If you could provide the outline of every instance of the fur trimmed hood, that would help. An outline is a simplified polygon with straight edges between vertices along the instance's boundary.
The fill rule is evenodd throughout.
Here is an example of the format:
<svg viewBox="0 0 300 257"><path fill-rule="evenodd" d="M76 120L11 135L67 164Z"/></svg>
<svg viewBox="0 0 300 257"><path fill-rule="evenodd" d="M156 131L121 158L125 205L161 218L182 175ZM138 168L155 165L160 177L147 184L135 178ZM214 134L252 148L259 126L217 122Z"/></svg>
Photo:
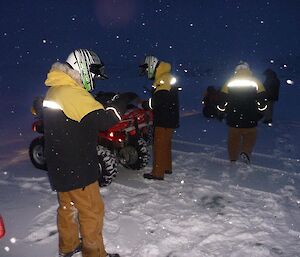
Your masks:
<svg viewBox="0 0 300 257"><path fill-rule="evenodd" d="M79 122L89 113L95 110L104 109L104 107L97 101L94 98L84 87L80 79L80 73L72 69L66 64L58 63L54 63L52 67L47 76L45 83L49 88L45 98L45 100L53 102L59 105L64 114L71 119Z"/></svg>
<svg viewBox="0 0 300 257"><path fill-rule="evenodd" d="M49 78L49 76L52 72L57 71L65 73L67 75L75 81L79 86L84 87L82 83L81 77L79 72L69 67L68 64L57 62L53 64L48 74L48 77L46 81L47 82ZM53 86L55 85L50 85L46 83L47 86Z"/></svg>

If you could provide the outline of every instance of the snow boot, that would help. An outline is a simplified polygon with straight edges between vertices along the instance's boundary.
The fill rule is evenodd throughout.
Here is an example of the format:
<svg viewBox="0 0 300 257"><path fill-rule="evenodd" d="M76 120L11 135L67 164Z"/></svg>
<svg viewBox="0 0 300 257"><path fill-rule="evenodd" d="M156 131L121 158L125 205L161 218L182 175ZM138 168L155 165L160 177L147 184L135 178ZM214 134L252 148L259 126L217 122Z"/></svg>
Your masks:
<svg viewBox="0 0 300 257"><path fill-rule="evenodd" d="M250 164L250 159L248 155L249 154L247 154L244 152L243 151L240 155L240 157L242 161L243 162L248 165Z"/></svg>
<svg viewBox="0 0 300 257"><path fill-rule="evenodd" d="M150 173L146 173L142 176L146 179L159 180L164 180L164 178L163 177L159 177L155 176Z"/></svg>
<svg viewBox="0 0 300 257"><path fill-rule="evenodd" d="M71 257L77 253L81 252L82 248L82 244L79 244L72 252L66 253L61 253L60 252L59 257ZM116 257L118 257L117 255Z"/></svg>
<svg viewBox="0 0 300 257"><path fill-rule="evenodd" d="M120 257L120 255L116 253L114 254L107 253L106 257Z"/></svg>

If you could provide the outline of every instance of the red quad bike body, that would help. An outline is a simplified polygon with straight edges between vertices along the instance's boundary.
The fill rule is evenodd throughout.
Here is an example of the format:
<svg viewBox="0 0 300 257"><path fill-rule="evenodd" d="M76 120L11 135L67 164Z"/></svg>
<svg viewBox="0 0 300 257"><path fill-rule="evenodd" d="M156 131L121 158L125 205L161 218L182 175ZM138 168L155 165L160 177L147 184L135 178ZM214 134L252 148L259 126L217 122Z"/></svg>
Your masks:
<svg viewBox="0 0 300 257"><path fill-rule="evenodd" d="M126 168L137 170L144 168L148 164L150 155L148 147L151 143L153 130L153 114L151 110L145 110L140 108L133 104L128 104L126 112L122 117L121 121L106 131L99 131L97 151L99 160L99 182L100 186L105 186L110 184L118 171L118 165L120 164ZM32 125L32 130L40 134L40 136L34 139L31 143L29 149L30 158L34 166L39 169L47 170L46 159L44 155L44 149L43 122L42 115L37 114L36 119Z"/></svg>
<svg viewBox="0 0 300 257"><path fill-rule="evenodd" d="M5 232L5 230L4 221L1 215L0 216L0 240L3 236L4 238Z"/></svg>

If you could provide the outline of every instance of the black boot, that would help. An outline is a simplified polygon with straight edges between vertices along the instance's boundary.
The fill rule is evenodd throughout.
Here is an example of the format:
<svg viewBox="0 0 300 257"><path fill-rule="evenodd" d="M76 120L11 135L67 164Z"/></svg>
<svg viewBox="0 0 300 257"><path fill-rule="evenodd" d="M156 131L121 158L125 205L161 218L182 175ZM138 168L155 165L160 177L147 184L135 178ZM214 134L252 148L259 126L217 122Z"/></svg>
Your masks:
<svg viewBox="0 0 300 257"><path fill-rule="evenodd" d="M165 174L172 174L172 170L165 170Z"/></svg>
<svg viewBox="0 0 300 257"><path fill-rule="evenodd" d="M116 253L112 254L111 253L107 253L106 257L120 257L120 255Z"/></svg>
<svg viewBox="0 0 300 257"><path fill-rule="evenodd" d="M162 177L157 177L153 175L150 173L146 173L142 176L146 179L159 180L164 180L164 178Z"/></svg>

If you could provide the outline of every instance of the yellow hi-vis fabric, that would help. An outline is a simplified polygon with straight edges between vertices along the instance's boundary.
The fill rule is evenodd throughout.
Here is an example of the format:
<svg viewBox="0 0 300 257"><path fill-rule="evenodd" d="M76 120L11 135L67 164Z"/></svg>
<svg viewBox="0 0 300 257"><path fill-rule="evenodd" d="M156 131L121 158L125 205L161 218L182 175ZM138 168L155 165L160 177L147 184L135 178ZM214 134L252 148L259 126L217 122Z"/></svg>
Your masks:
<svg viewBox="0 0 300 257"><path fill-rule="evenodd" d="M226 93L227 95L228 91L228 85L231 81L236 80L244 80L244 79L255 82L256 83L258 87L257 88L257 93L261 93L261 92L265 91L265 89L262 83L258 79L253 76L251 71L246 69L241 69L243 70L238 70L230 80L222 87L221 92Z"/></svg>
<svg viewBox="0 0 300 257"><path fill-rule="evenodd" d="M171 87L171 79L174 77L170 74L171 70L171 65L168 63L164 62L160 62L156 70L155 76L155 80L153 86L155 88L155 92L159 91L160 90L166 90L170 91Z"/></svg>
<svg viewBox="0 0 300 257"><path fill-rule="evenodd" d="M73 120L80 122L84 116L93 111L101 109L104 109L103 105L94 99L92 95L88 92L70 76L64 72L58 69L51 69L47 76L47 78L45 82L46 86L50 87L46 95L45 100L51 101L55 102L62 107L62 110L67 117Z"/></svg>

